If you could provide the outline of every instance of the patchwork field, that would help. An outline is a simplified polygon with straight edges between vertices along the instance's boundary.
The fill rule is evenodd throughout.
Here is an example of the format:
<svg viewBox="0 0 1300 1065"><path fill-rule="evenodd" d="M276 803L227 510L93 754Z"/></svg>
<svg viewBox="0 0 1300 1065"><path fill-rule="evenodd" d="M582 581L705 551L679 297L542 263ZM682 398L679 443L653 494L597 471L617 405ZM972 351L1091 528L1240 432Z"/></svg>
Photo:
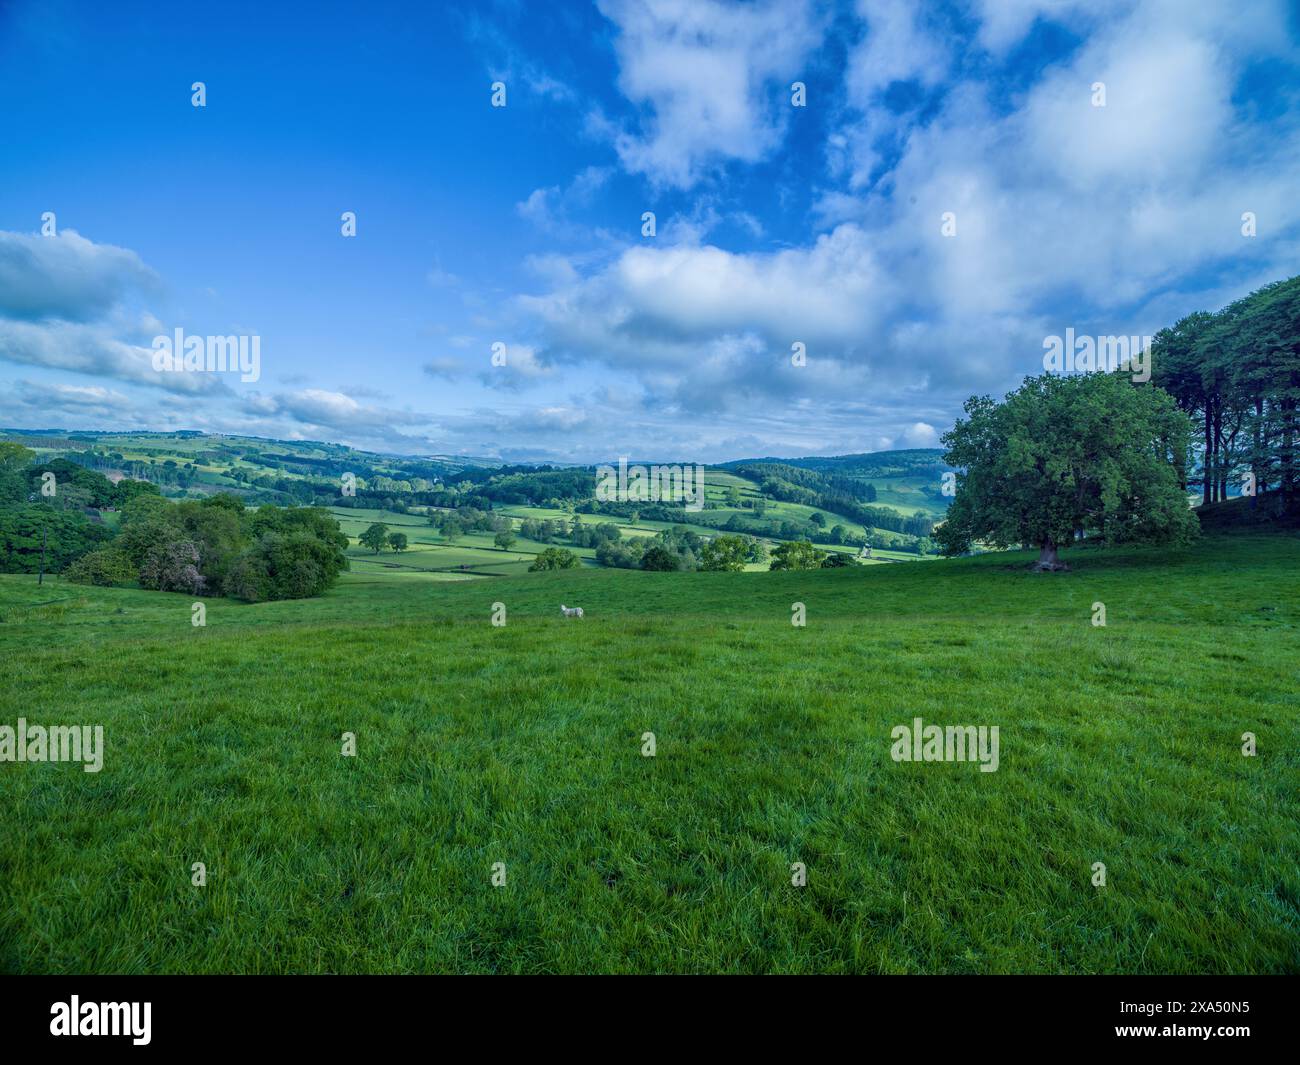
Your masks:
<svg viewBox="0 0 1300 1065"><path fill-rule="evenodd" d="M0 969L33 972L669 971L674 972L1300 972L1300 655L1300 538L1208 539L1189 552L1080 551L1068 575L1030 575L1018 554L835 571L723 574L586 569L513 578L433 581L358 564L326 598L251 605L212 599L198 629L185 596L0 576L0 648L7 666L0 723L102 724L107 748L100 774L67 764L0 764ZM1000 765L892 761L890 731L913 721L1000 727ZM584 606L583 621L562 619L558 603ZM192 863L206 863L207 886L191 885ZM341 756L342 733L356 734L356 757ZM489 623L494 601L507 605L504 628ZM1091 625L1094 601L1106 604L1107 627ZM791 625L793 603L806 604L807 627ZM1257 736L1258 755L1242 756L1242 733ZM790 883L795 862L807 866L806 887ZM642 756L644 733L655 733L656 756ZM505 886L491 884L494 863L504 863Z"/></svg>

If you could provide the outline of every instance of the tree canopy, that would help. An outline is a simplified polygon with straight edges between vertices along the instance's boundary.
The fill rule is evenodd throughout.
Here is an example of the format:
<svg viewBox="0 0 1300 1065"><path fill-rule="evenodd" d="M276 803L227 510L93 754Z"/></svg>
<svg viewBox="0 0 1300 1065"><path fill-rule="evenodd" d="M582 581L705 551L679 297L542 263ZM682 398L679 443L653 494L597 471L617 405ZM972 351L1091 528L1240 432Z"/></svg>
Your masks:
<svg viewBox="0 0 1300 1065"><path fill-rule="evenodd" d="M978 542L1000 547L1028 545L1040 547L1040 567L1055 568L1058 550L1083 534L1097 535L1110 542L1137 541L1179 543L1192 539L1199 529L1184 490L1191 423L1165 391L1148 385L1135 385L1123 373L1092 373L1068 376L1046 375L1030 378L1000 404L987 397L974 397L965 404L966 414L944 438L947 462L958 468L955 500L934 536L946 554L960 554Z"/></svg>
<svg viewBox="0 0 1300 1065"><path fill-rule="evenodd" d="M1180 408L1196 420L1199 438L1195 451L1195 478L1201 485L1203 503L1226 500L1250 473L1255 495L1277 488L1283 509L1296 510L1300 486L1300 276L1270 284L1214 313L1196 312L1156 334L1152 346L1153 382L1173 395Z"/></svg>

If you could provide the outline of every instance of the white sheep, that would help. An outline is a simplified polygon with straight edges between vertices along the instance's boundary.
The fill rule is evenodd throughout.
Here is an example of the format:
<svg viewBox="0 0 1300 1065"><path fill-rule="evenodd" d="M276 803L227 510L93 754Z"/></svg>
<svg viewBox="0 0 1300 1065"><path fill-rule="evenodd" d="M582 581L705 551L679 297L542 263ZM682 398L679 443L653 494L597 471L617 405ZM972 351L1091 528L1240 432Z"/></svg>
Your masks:
<svg viewBox="0 0 1300 1065"><path fill-rule="evenodd" d="M565 617L574 617L583 618L583 611L582 607L570 608L562 604L560 609Z"/></svg>

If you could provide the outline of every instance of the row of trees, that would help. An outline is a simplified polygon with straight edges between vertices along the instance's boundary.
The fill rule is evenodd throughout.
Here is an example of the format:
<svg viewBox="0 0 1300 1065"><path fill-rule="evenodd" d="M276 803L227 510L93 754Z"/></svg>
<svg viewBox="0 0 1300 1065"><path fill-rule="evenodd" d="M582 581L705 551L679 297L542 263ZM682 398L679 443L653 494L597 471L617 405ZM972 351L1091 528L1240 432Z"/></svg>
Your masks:
<svg viewBox="0 0 1300 1065"><path fill-rule="evenodd" d="M956 497L935 537L947 554L962 553L978 542L1000 547L1032 543L1040 547L1040 568L1059 568L1057 549L1075 540L1097 537L1107 542L1187 543L1199 534L1199 521L1188 505L1188 485L1199 483L1203 506L1246 493L1254 501L1268 492L1277 512L1292 518L1298 513L1300 426L1300 276L1266 286L1216 313L1192 313L1152 339L1152 382L1137 385L1125 371L1030 378L1000 404L984 396L968 400L966 414L944 438L947 462L959 468Z"/></svg>
<svg viewBox="0 0 1300 1065"><path fill-rule="evenodd" d="M1278 488L1284 508L1293 511L1300 480L1296 457L1300 442L1300 276L1271 284L1215 313L1196 312L1154 336L1152 347L1153 382L1173 396L1178 407L1196 421L1195 469L1204 504L1227 499L1250 472L1258 493Z"/></svg>
<svg viewBox="0 0 1300 1065"><path fill-rule="evenodd" d="M372 523L358 538L361 545L368 547L377 553L387 548L399 553L407 550L409 544L407 535L398 531L390 531L388 525L381 523Z"/></svg>

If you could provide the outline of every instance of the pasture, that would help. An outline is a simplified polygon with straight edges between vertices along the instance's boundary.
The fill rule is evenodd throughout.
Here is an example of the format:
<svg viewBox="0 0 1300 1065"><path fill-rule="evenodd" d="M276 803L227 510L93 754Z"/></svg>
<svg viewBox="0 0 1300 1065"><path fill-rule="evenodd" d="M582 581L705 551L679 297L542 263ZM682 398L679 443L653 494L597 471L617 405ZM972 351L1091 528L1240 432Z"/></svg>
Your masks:
<svg viewBox="0 0 1300 1065"><path fill-rule="evenodd" d="M1075 552L1070 574L1029 575L1019 554L831 571L724 574L585 569L470 581L356 565L325 598L249 605L212 599L202 628L182 595L0 576L0 646L6 665L0 723L102 724L106 759L97 775L70 764L0 763L0 969L30 972L1300 972L1300 658L1300 538L1244 535L1173 553L1141 548ZM891 729L913 721L1000 726L1000 767L891 760ZM585 608L583 621L561 618L560 602ZM206 887L191 884L193 862L206 864ZM1096 601L1107 605L1107 626L1090 623ZM793 603L806 605L806 627L791 625ZM1258 754L1242 756L1242 733L1257 737ZM506 604L506 625L490 624L494 602ZM356 756L340 753L343 733L356 735ZM806 886L792 885L793 863L806 867Z"/></svg>

